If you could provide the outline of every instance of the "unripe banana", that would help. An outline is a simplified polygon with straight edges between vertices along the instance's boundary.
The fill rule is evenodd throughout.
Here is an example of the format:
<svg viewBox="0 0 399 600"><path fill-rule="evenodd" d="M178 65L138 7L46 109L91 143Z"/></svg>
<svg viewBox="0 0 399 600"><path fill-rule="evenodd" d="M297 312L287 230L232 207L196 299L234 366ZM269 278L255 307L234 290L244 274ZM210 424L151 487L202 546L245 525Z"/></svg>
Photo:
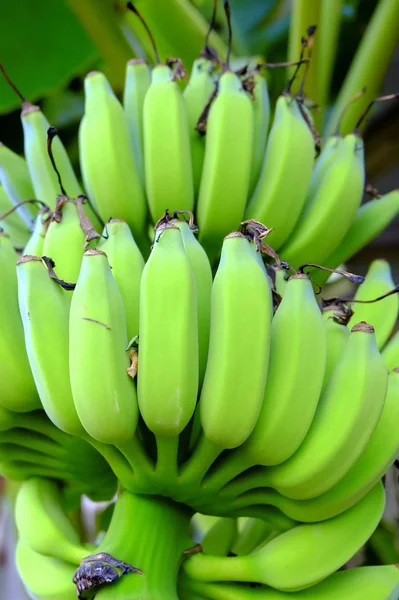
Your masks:
<svg viewBox="0 0 399 600"><path fill-rule="evenodd" d="M200 399L201 422L206 439L221 449L234 448L242 444L250 435L257 421L261 409L265 387L269 357L270 335L272 312L272 304L269 280L257 260L250 243L244 235L235 232L227 236L223 243L220 263L213 283L211 301L211 323L209 353L206 372Z"/></svg>
<svg viewBox="0 0 399 600"><path fill-rule="evenodd" d="M78 563L90 552L81 545L78 534L62 509L62 498L61 493L56 483L40 478L31 478L20 486L16 500L15 513L16 524L20 538L26 544L34 551L49 557L56 558L74 564Z"/></svg>
<svg viewBox="0 0 399 600"><path fill-rule="evenodd" d="M283 533L257 551L246 556L234 557L215 557L198 554L191 556L184 564L184 569L188 575L201 581L242 581L262 583L278 589L291 592L308 588L323 580L345 564L364 544L376 528L384 510L385 502L385 494L383 486L380 482L355 506L338 516L320 523L299 525Z"/></svg>
<svg viewBox="0 0 399 600"><path fill-rule="evenodd" d="M202 383L205 373L208 354L210 325L210 312L212 281L212 272L208 257L205 251L197 239L189 225L186 221L177 219L172 222L181 230L183 244L195 277L197 292L198 330L199 375L200 384Z"/></svg>
<svg viewBox="0 0 399 600"><path fill-rule="evenodd" d="M85 79L85 113L80 125L79 136L80 161L83 180L90 199L104 222L113 217L125 220L131 228L137 240L143 241L144 236L143 232L146 221L146 210L145 199L139 172L131 146L128 127L124 111L103 74L98 72L91 72Z"/></svg>
<svg viewBox="0 0 399 600"><path fill-rule="evenodd" d="M232 552L236 555L240 556L242 555L246 555L253 551L263 542L269 539L269 536L273 534L272 525L265 520L253 518L244 518L245 523L242 529L239 529L237 538L232 548ZM238 520L240 524L241 519Z"/></svg>
<svg viewBox="0 0 399 600"><path fill-rule="evenodd" d="M364 449L377 424L385 402L388 373L377 347L373 328L365 323L360 323L353 328L343 353L320 400L313 422L305 439L296 453L285 463L269 469L267 477L268 485L290 498L299 499L313 498L330 489L347 473Z"/></svg>
<svg viewBox="0 0 399 600"><path fill-rule="evenodd" d="M391 339L384 347L382 351L382 356L387 367L389 371L399 367L399 332L396 333Z"/></svg>
<svg viewBox="0 0 399 600"><path fill-rule="evenodd" d="M311 178L314 159L314 140L309 127L303 117L296 100L288 95L281 95L277 101L274 119L267 143L266 152L260 177L245 214L245 218L257 220L273 228L270 238L273 248L277 249L281 247L290 235L298 219L305 201L306 194Z"/></svg>
<svg viewBox="0 0 399 600"><path fill-rule="evenodd" d="M231 550L237 537L237 522L235 518L220 517L215 523L207 532L201 542L202 551L206 554L217 556L227 556Z"/></svg>
<svg viewBox="0 0 399 600"><path fill-rule="evenodd" d="M184 247L180 230L174 224L158 230L150 257L145 266L141 280L140 303L138 398L141 414L148 428L158 437L174 437L179 435L191 418L195 408L198 389L198 329L196 284L194 274Z"/></svg>
<svg viewBox="0 0 399 600"><path fill-rule="evenodd" d="M308 262L322 263L343 240L351 224L362 199L365 178L363 141L357 134L351 134L343 138L337 138L337 142L334 150L335 158L331 163L314 194L307 202L293 234L280 251L281 256L293 267Z"/></svg>
<svg viewBox="0 0 399 600"><path fill-rule="evenodd" d="M207 124L205 143L205 156L200 184L197 208L197 218L200 231L199 240L209 255L213 257L219 255L223 237L231 231L237 229L243 217L247 199L252 160L254 119L251 101L238 76L231 71L227 71L219 78L217 95L210 108Z"/></svg>
<svg viewBox="0 0 399 600"><path fill-rule="evenodd" d="M16 556L15 556L17 571L30 597L42 600L76 600L76 592L72 580L76 568L73 564L45 556L31 549L27 543L19 540L16 547Z"/></svg>
<svg viewBox="0 0 399 600"><path fill-rule="evenodd" d="M47 149L47 132L50 125L38 106L26 103L21 114L24 137L24 152L36 198L46 203L50 208L54 209L57 197L60 192L60 187L57 177L50 160ZM52 141L52 149L55 163L60 173L65 190L70 197L76 197L81 194L82 190L74 172L65 148L57 135Z"/></svg>
<svg viewBox="0 0 399 600"><path fill-rule="evenodd" d="M26 161L20 156L0 142L0 183L3 187L13 206L23 201L34 198L34 192L29 173ZM23 221L26 227L30 229L32 225L33 216L38 212L32 204L27 204L18 208L16 212Z"/></svg>
<svg viewBox="0 0 399 600"><path fill-rule="evenodd" d="M184 100L171 68L166 65L158 64L153 69L152 73L151 84L145 97L143 118L144 128L144 162L146 189L149 208L153 222L157 222L167 209L193 210L194 201L194 193L189 130L187 110Z"/></svg>
<svg viewBox="0 0 399 600"><path fill-rule="evenodd" d="M74 403L82 425L90 435L98 441L114 444L133 438L138 418L138 411L135 386L126 370L129 364L126 348L127 343L126 320L122 298L112 275L106 254L99 250L88 250L84 255L78 281L72 298L70 312L70 337L69 356L70 378Z"/></svg>
<svg viewBox="0 0 399 600"><path fill-rule="evenodd" d="M398 294L394 294L380 301L365 304L355 303L352 306L354 313L349 323L350 326L360 321L365 321L373 326L375 330L377 344L379 349L383 347L393 330L399 314L399 299ZM353 300L373 300L392 290L395 286L392 276L390 265L386 260L374 260L370 265L364 283L358 289Z"/></svg>
<svg viewBox="0 0 399 600"><path fill-rule="evenodd" d="M184 90L183 95L187 109L190 136L192 165L194 188L195 196L197 197L199 189L205 153L205 139L198 131L196 127L200 117L215 90L215 82L212 76L213 69L213 65L212 61L205 57L201 56L194 61L188 84Z"/></svg>
<svg viewBox="0 0 399 600"><path fill-rule="evenodd" d="M253 75L254 87L252 91L254 122L254 135L253 152L249 190L249 195L252 195L261 172L266 150L268 132L270 115L270 103L267 83L265 78L257 70Z"/></svg>
<svg viewBox="0 0 399 600"><path fill-rule="evenodd" d="M336 159L338 150L341 146L342 142L342 137L337 134L330 137L327 140L321 151L320 155L316 161L313 169L310 183L306 195L306 203L311 202L324 177L329 169Z"/></svg>
<svg viewBox="0 0 399 600"><path fill-rule="evenodd" d="M28 241L30 235L30 231L25 222L17 211L13 211L3 219L0 219L0 230L4 232L9 236L13 246L16 248L22 249ZM13 209L13 205L2 185L0 183L0 215L8 213Z"/></svg>
<svg viewBox="0 0 399 600"><path fill-rule="evenodd" d="M64 291L49 275L48 271L40 257L27 255L21 258L17 263L18 291L19 307L24 329L25 344L37 391L40 397L43 407L51 420L57 427L66 432L75 435L83 434L83 430L74 405L69 376L69 300L65 295L72 293Z"/></svg>
<svg viewBox="0 0 399 600"><path fill-rule="evenodd" d="M25 348L23 327L18 306L18 296L16 266L17 256L7 235L0 233L0 279L1 285L0 308L0 404L5 408L18 412L25 412L33 410L41 406L35 387Z"/></svg>
<svg viewBox="0 0 399 600"><path fill-rule="evenodd" d="M48 207L42 207L39 211L35 219L33 230L31 235L28 241L23 250L23 255L29 255L42 256L43 254L44 240L46 231L49 224L50 214Z"/></svg>
<svg viewBox="0 0 399 600"><path fill-rule="evenodd" d="M112 270L112 274L116 282L123 301L126 315L127 331L128 341L139 334L139 309L140 287L141 276L144 266L144 260L127 223L118 219L111 219L106 225L101 239L97 247L106 253L110 266Z"/></svg>
<svg viewBox="0 0 399 600"><path fill-rule="evenodd" d="M336 309L332 308L323 311L323 317L325 324L327 343L326 365L323 382L322 393L323 393L327 386L331 376L346 346L349 336L349 330L347 326L336 320Z"/></svg>
<svg viewBox="0 0 399 600"><path fill-rule="evenodd" d="M129 130L131 145L142 184L144 186L144 143L143 120L143 110L145 97L149 88L151 80L150 70L146 61L142 59L132 59L127 62L123 99L123 105Z"/></svg>

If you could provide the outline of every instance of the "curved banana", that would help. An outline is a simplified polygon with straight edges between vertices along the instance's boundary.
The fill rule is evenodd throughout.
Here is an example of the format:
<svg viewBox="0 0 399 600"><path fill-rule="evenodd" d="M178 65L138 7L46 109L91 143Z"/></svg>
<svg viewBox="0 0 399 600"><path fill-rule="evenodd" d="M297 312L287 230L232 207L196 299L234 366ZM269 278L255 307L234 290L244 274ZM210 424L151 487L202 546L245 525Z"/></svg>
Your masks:
<svg viewBox="0 0 399 600"><path fill-rule="evenodd" d="M201 542L202 551L206 554L217 556L227 556L232 549L237 536L237 520L233 518L221 517L209 528Z"/></svg>
<svg viewBox="0 0 399 600"><path fill-rule="evenodd" d="M146 61L142 59L138 58L129 60L126 66L126 71L123 98L123 105L129 130L131 144L142 185L144 185L144 143L143 120L143 110L145 98L151 82L151 76L149 67Z"/></svg>
<svg viewBox="0 0 399 600"><path fill-rule="evenodd" d="M323 311L323 317L325 325L327 344L326 364L321 394L323 393L329 382L331 376L346 346L349 336L349 328L344 324L340 323L338 319L336 318L337 308L332 307Z"/></svg>
<svg viewBox="0 0 399 600"><path fill-rule="evenodd" d="M294 232L280 250L280 255L292 266L297 267L301 264L308 262L321 264L341 242L348 231L361 201L365 183L363 141L357 134L351 134L343 138L338 138L334 150L335 157L322 178L312 197L308 199Z"/></svg>
<svg viewBox="0 0 399 600"><path fill-rule="evenodd" d="M70 310L69 333L69 357L70 379L74 403L82 425L90 435L98 441L113 444L133 438L138 418L138 411L135 386L126 370L130 363L125 349L127 344L126 320L122 298L112 275L106 254L100 250L89 250L84 254L81 269L76 287L73 293Z"/></svg>
<svg viewBox="0 0 399 600"><path fill-rule="evenodd" d="M25 412L33 410L41 406L35 387L25 348L23 327L18 306L18 297L16 265L17 256L7 235L0 233L0 280L1 284L0 309L0 406L18 412Z"/></svg>
<svg viewBox="0 0 399 600"><path fill-rule="evenodd" d="M194 205L194 192L188 119L187 110L183 97L171 67L159 63L152 70L151 84L145 98L143 112L144 134L144 161L146 190L149 208L153 222L157 222L167 209L192 210Z"/></svg>
<svg viewBox="0 0 399 600"><path fill-rule="evenodd" d="M270 468L267 477L268 485L290 498L299 499L313 498L329 490L346 474L363 451L378 422L386 397L388 373L382 358L377 348L373 328L365 323L360 323L353 327L344 351L319 402L317 410L308 433L297 452L283 464Z"/></svg>
<svg viewBox="0 0 399 600"><path fill-rule="evenodd" d="M399 312L399 299L398 294L394 294L378 302L362 304L360 303L355 303L351 306L354 313L349 323L352 324L362 321L369 323L374 327L378 348L381 349L393 331ZM360 285L354 297L354 300L372 300L381 296L390 291L395 287L389 263L385 260L374 260L370 265L364 283Z"/></svg>
<svg viewBox="0 0 399 600"><path fill-rule="evenodd" d="M274 229L270 235L270 242L274 249L278 250L289 237L296 224L305 201L307 190L311 179L314 160L314 140L310 129L303 116L296 99L288 95L283 94L278 98L272 127L269 135L261 174L246 211L245 218L259 221Z"/></svg>
<svg viewBox="0 0 399 600"><path fill-rule="evenodd" d="M34 198L34 192L26 161L20 156L0 142L0 183L3 187L13 206L23 201ZM29 230L32 226L33 217L37 212L33 204L26 204L19 207L16 212L22 220L25 225Z"/></svg>
<svg viewBox="0 0 399 600"><path fill-rule="evenodd" d="M175 219L171 222L180 229L184 247L195 277L197 290L198 330L199 375L199 381L202 383L205 373L208 354L210 325L210 312L212 281L212 272L209 260L205 251L197 239L188 223L184 220Z"/></svg>
<svg viewBox="0 0 399 600"><path fill-rule="evenodd" d="M62 496L57 484L49 480L38 478L31 478L21 484L18 492L15 507L15 516L17 529L21 541L29 546L34 551L49 557L56 558L74 564L78 563L90 552L81 545L78 534L67 517L62 507Z"/></svg>
<svg viewBox="0 0 399 600"><path fill-rule="evenodd" d="M117 219L111 219L106 225L101 239L97 247L106 253L115 280L123 300L126 316L128 341L139 334L139 310L140 284L142 273L144 266L144 259L135 241L128 225L124 221Z"/></svg>
<svg viewBox="0 0 399 600"><path fill-rule="evenodd" d="M342 137L337 134L329 137L324 144L321 152L314 165L310 183L306 195L305 205L313 199L324 177L329 169L336 159L337 155L337 150L342 146Z"/></svg>
<svg viewBox="0 0 399 600"><path fill-rule="evenodd" d="M30 236L30 231L25 222L17 211L13 211L3 219L0 219L0 230L6 233L10 237L12 244L15 248L22 249L27 242ZM0 215L8 213L9 211L13 209L13 205L4 188L0 182Z"/></svg>
<svg viewBox="0 0 399 600"><path fill-rule="evenodd" d="M23 250L23 255L29 255L42 256L43 254L44 240L46 231L51 217L51 213L49 208L45 206L40 209L35 219L34 223L33 230L29 239Z"/></svg>
<svg viewBox="0 0 399 600"><path fill-rule="evenodd" d="M213 78L213 61L203 56L201 56L194 61L191 71L189 81L183 92L183 95L187 109L190 137L193 178L195 198L197 197L199 189L205 153L205 139L198 131L196 126L215 89L215 82Z"/></svg>
<svg viewBox="0 0 399 600"><path fill-rule="evenodd" d="M211 105L207 123L205 141L205 155L196 210L199 229L199 240L209 255L214 258L219 255L224 236L238 228L244 214L247 198L251 169L251 163L253 150L254 124L253 108L249 96L244 89L240 79L234 72L226 71L219 79L216 98Z"/></svg>
<svg viewBox="0 0 399 600"><path fill-rule="evenodd" d="M16 553L15 557L17 570L22 581L30 596L42 600L76 600L76 592L72 579L78 563L71 564L57 559L48 557L34 551L28 544L23 541L19 540L16 547Z"/></svg>
<svg viewBox="0 0 399 600"><path fill-rule="evenodd" d="M51 420L61 430L74 435L80 435L84 432L74 405L69 375L69 299L65 296L72 293L64 291L49 275L48 271L41 258L34 256L24 256L17 262L18 291L19 307L24 330L26 348L35 384L44 409Z"/></svg>
<svg viewBox="0 0 399 600"><path fill-rule="evenodd" d="M245 523L242 529L239 528L237 537L232 548L234 554L239 556L248 554L255 550L259 545L269 540L270 536L273 535L273 526L268 522L261 519L253 518L244 518ZM242 519L238 519L239 524Z"/></svg>
<svg viewBox="0 0 399 600"><path fill-rule="evenodd" d="M124 219L130 226L137 241L144 244L144 230L146 222L146 204L138 166L131 146L126 116L108 81L101 72L91 72L86 76L84 84L85 92L85 111L80 125L79 138L80 162L83 180L90 199L104 222L112 218Z"/></svg>
<svg viewBox="0 0 399 600"><path fill-rule="evenodd" d="M382 351L382 356L389 371L391 371L399 366L399 332L396 332L395 334L388 342L384 347Z"/></svg>
<svg viewBox="0 0 399 600"><path fill-rule="evenodd" d="M249 190L249 195L251 196L257 183L261 172L266 150L268 132L269 128L270 110L270 102L266 78L257 70L248 76L253 79L253 89L251 93L253 102L254 124L254 133L253 152Z"/></svg>

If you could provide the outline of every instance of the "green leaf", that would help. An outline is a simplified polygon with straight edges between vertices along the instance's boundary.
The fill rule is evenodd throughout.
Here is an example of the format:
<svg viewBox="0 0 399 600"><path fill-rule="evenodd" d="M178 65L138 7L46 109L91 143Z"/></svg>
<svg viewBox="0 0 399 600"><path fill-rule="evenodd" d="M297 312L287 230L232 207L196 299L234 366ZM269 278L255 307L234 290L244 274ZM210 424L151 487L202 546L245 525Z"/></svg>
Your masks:
<svg viewBox="0 0 399 600"><path fill-rule="evenodd" d="M9 75L27 99L33 102L38 98L67 83L74 75L87 69L97 56L97 50L75 16L66 5L65 0L12 0L2 4L0 22L0 59ZM9 112L20 104L19 100L3 79L0 82L0 113Z"/></svg>

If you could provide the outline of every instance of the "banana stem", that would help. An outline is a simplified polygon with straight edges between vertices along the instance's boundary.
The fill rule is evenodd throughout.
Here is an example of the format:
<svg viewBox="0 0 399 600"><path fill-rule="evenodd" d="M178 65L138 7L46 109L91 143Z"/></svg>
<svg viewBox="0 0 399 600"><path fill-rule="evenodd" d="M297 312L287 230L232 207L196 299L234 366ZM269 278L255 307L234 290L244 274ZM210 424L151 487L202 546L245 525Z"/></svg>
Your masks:
<svg viewBox="0 0 399 600"><path fill-rule="evenodd" d="M132 439L117 446L118 450L122 453L130 465L130 466L135 473L137 478L148 479L153 474L154 468L154 464L147 454L143 445L140 439L137 431Z"/></svg>
<svg viewBox="0 0 399 600"><path fill-rule="evenodd" d="M178 459L179 437L177 436L170 437L156 436L157 450L156 475L159 480L164 480L168 486L171 482L178 479Z"/></svg>
<svg viewBox="0 0 399 600"><path fill-rule="evenodd" d="M200 484L209 468L223 450L223 449L217 446L207 439L203 433L192 455L182 468L180 479L182 485L186 486L192 483Z"/></svg>
<svg viewBox="0 0 399 600"><path fill-rule="evenodd" d="M203 483L208 489L212 489L213 491L218 492L228 484L236 477L246 470L254 466L254 461L245 453L245 446L234 451L226 457L226 458L210 475L205 477Z"/></svg>
<svg viewBox="0 0 399 600"><path fill-rule="evenodd" d="M108 463L117 478L126 488L131 489L134 487L134 473L128 461L118 449L110 445L104 444L93 439L89 436L86 436L86 440L99 452Z"/></svg>
<svg viewBox="0 0 399 600"><path fill-rule="evenodd" d="M314 115L316 125L319 129L322 121L324 111L328 102L332 75L338 46L338 42L342 13L342 0L324 0L321 5L320 25L316 40L315 51L316 55L319 59L316 64L317 68L318 90L319 96L316 101L319 106L320 111Z"/></svg>
<svg viewBox="0 0 399 600"><path fill-rule="evenodd" d="M105 552L141 570L142 574L133 573L123 576L116 584L101 589L95 599L102 600L178 600L177 591L177 578L184 551L192 545L189 535L189 524L192 514L186 507L158 497L131 494L125 489L117 500L109 529L97 552Z"/></svg>

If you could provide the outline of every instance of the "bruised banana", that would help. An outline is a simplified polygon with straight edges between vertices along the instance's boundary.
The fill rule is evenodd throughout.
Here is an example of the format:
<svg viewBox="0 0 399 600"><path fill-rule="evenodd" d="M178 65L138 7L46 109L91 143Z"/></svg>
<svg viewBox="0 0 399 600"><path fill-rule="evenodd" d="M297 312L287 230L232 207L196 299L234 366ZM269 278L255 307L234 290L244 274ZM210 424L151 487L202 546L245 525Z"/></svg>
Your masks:
<svg viewBox="0 0 399 600"><path fill-rule="evenodd" d="M138 418L138 410L135 386L127 371L129 361L126 351L127 342L126 319L121 295L113 278L106 254L100 250L87 250L83 257L81 271L71 300L69 328L69 357L70 379L74 403L81 422L87 433L100 442L114 444L133 438Z"/></svg>

